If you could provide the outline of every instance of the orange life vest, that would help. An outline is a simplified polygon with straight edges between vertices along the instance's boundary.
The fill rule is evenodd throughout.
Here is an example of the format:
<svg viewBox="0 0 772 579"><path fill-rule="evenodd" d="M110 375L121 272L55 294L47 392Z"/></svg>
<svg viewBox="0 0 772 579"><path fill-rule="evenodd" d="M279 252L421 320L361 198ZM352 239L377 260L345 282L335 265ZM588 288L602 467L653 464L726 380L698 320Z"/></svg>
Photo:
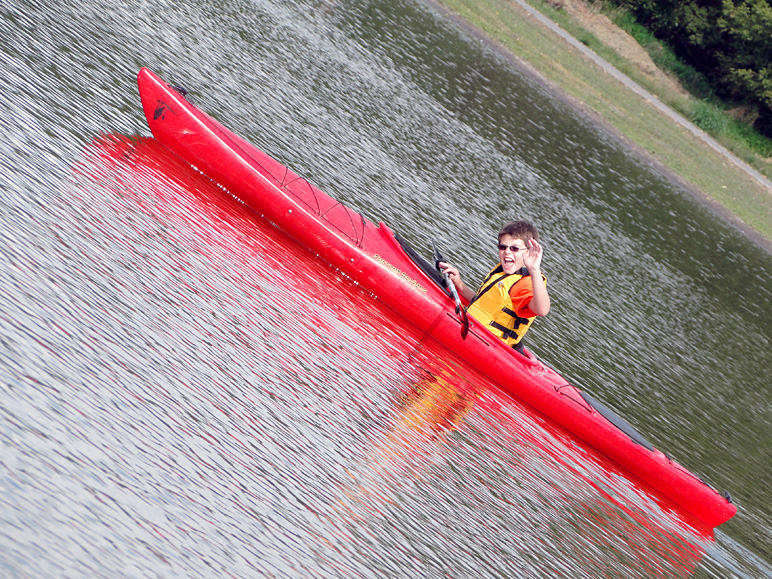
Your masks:
<svg viewBox="0 0 772 579"><path fill-rule="evenodd" d="M523 267L512 274L505 274L500 264L488 274L468 306L467 313L481 324L487 326L493 333L507 344L514 347L519 344L536 316L528 318L521 317L514 311L510 291L514 285L529 275L527 268ZM543 280L546 285L546 277L542 275Z"/></svg>

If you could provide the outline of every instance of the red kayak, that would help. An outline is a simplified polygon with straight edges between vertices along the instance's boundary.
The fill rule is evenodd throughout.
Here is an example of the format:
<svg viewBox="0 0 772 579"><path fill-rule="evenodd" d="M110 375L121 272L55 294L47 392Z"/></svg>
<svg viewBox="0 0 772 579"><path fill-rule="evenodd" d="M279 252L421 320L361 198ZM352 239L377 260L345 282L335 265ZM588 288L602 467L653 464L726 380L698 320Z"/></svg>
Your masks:
<svg viewBox="0 0 772 579"><path fill-rule="evenodd" d="M360 284L411 323L425 331L499 385L505 392L534 408L650 486L712 529L725 522L737 512L728 495L723 495L657 449L621 417L573 385L527 351L521 355L491 334L484 326L467 324L463 308L458 308L433 264L424 260L382 222L377 225L326 194L189 103L182 92L166 83L145 67L137 75L144 112L154 138L254 210Z"/></svg>

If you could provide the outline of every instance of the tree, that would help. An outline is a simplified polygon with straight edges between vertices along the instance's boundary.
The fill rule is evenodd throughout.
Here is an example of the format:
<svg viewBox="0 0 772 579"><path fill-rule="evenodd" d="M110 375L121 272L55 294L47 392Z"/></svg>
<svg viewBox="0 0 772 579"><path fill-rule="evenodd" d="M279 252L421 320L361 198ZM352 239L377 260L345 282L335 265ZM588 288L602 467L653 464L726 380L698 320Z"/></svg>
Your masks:
<svg viewBox="0 0 772 579"><path fill-rule="evenodd" d="M611 0L631 11L637 21L647 27L661 40L670 46L679 57L705 75L721 98L737 103L750 104L758 109L756 128L768 136L772 136L772 9L771 0Z"/></svg>

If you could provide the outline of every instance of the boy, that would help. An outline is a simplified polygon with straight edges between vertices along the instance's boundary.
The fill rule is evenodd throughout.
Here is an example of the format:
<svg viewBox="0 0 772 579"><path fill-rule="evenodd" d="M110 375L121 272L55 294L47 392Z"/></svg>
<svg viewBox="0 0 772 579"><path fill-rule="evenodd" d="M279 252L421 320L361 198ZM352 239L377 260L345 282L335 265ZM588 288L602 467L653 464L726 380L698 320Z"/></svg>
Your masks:
<svg viewBox="0 0 772 579"><path fill-rule="evenodd" d="M523 353L522 339L536 316L546 316L550 308L550 299L546 286L546 278L541 272L542 248L538 241L539 237L537 229L527 221L513 221L503 226L498 236L498 246L500 262L487 276L477 292L473 292L462 280L457 268L443 262L439 264L442 271L448 274L461 296L469 301L468 314L491 331L507 344ZM533 284L533 279L541 280Z"/></svg>

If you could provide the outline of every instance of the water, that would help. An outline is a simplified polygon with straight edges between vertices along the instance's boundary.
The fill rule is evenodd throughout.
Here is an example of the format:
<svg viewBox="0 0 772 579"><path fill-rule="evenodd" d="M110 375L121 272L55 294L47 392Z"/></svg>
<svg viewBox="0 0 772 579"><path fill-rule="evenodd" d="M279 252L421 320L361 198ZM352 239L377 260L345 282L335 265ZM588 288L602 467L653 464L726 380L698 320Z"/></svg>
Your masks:
<svg viewBox="0 0 772 579"><path fill-rule="evenodd" d="M0 570L9 577L112 576L295 576L770 577L770 327L770 258L494 52L420 2L310 2L290 4L260 1L177 5L147 1L131 7L63 2L48 7L13 1L0 10L0 102L1 328ZM718 488L730 490L741 510L711 538L690 527L677 513L640 490L613 466L515 402L298 245L241 207L149 140L119 137L147 133L133 77L143 64L189 88L197 104L325 190L427 249L434 237L470 279L479 280L494 259L493 238L503 219L531 218L543 231L554 311L530 332L531 346L543 358L630 418L650 439Z"/></svg>

